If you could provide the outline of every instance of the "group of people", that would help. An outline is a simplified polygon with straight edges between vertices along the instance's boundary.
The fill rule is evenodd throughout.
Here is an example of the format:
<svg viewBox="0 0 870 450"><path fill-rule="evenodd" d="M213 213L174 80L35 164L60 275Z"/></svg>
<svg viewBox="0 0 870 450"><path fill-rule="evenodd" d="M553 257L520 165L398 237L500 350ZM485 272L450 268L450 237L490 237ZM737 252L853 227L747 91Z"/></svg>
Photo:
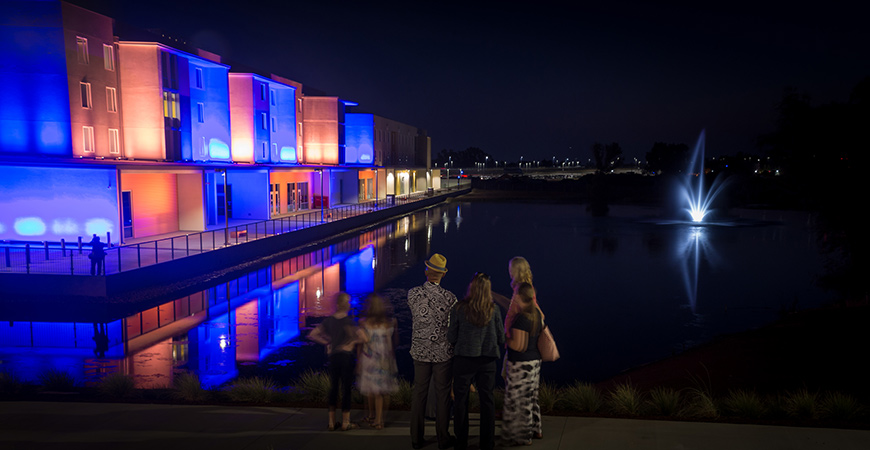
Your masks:
<svg viewBox="0 0 870 450"><path fill-rule="evenodd" d="M419 449L426 445L424 434L427 402L435 404L435 419L438 448L467 449L469 435L469 395L476 388L480 404L480 449L489 450L495 447L495 405L493 392L497 374L497 362L504 356L505 395L502 416L501 438L508 445L530 445L533 439L543 437L538 395L542 357L536 344L545 326L532 283L532 275L528 262L522 257L513 258L509 264L513 293L504 321L500 310L494 302L490 277L482 272L475 273L462 300L439 284L447 272L447 259L436 252L425 264L426 283L409 290L407 299L413 322L410 352L414 366L414 384L412 396L410 429L412 448ZM327 347L331 385L329 396L329 428L346 430L357 427L350 419L350 392L354 374L354 357L359 358L357 387L368 399L368 420L377 428L383 427L383 405L397 388L394 349L397 343L397 322L390 317L384 300L376 295L369 295L358 328L349 317L350 296L340 292L336 302L336 313L326 319L308 336ZM342 415L340 425L336 418L339 384L342 390ZM454 436L449 433L451 396L453 398Z"/></svg>

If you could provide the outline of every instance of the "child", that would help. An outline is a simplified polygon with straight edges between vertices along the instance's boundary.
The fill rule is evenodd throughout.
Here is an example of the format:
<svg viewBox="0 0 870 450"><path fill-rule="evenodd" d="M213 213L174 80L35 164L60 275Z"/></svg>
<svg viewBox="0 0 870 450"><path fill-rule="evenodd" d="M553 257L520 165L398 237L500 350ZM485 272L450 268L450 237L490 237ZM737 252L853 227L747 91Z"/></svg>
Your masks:
<svg viewBox="0 0 870 450"><path fill-rule="evenodd" d="M326 346L329 357L328 370L330 381L330 388L328 400L329 410L328 430L337 430L335 415L335 410L338 404L339 383L342 389L342 418L341 431L359 427L350 421L351 391L353 380L355 364L354 350L357 343L365 342L365 338L348 313L350 309L350 296L346 293L340 292L335 296L336 312L325 319L307 336L313 341Z"/></svg>
<svg viewBox="0 0 870 450"><path fill-rule="evenodd" d="M389 402L389 395L397 390L397 381L396 377L397 369L394 350L398 342L398 333L396 320L390 316L389 310L383 298L375 294L370 294L367 299L366 306L360 324L367 338L367 343L361 347L359 358L359 376L358 385L361 393L367 396L368 404L368 419L375 429L382 429L384 425L383 415L384 404ZM374 414L370 411L373 406Z"/></svg>

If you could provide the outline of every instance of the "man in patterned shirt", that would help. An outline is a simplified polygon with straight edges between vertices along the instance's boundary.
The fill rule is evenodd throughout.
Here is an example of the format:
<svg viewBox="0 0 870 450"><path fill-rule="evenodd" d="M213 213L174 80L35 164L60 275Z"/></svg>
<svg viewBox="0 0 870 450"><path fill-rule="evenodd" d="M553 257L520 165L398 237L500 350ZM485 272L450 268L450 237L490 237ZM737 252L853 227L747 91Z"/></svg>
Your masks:
<svg viewBox="0 0 870 450"><path fill-rule="evenodd" d="M436 399L430 399L436 402L436 430L439 450L453 446L454 439L449 433L449 398L451 385L453 348L446 339L450 309L457 301L456 296L438 284L446 273L446 257L436 253L425 263L427 280L423 285L410 289L408 293L408 303L412 314L413 326L410 354L414 361L414 388L413 392L410 428L413 448L418 449L425 445L424 435L425 425L424 411L428 396L430 380L434 383Z"/></svg>

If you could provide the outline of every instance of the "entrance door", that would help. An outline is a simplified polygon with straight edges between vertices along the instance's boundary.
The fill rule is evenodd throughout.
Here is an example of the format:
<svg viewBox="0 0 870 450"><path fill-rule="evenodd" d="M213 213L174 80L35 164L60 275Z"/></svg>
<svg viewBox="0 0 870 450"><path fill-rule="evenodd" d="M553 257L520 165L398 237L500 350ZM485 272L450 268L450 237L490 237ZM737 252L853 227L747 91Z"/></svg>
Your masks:
<svg viewBox="0 0 870 450"><path fill-rule="evenodd" d="M133 225L131 191L122 191L122 213L123 235L124 238L131 238L134 236Z"/></svg>
<svg viewBox="0 0 870 450"><path fill-rule="evenodd" d="M287 203L286 212L295 212L298 208L296 202L297 202L296 187L296 183L287 183Z"/></svg>
<svg viewBox="0 0 870 450"><path fill-rule="evenodd" d="M309 209L309 182L301 182L297 184L297 196L299 208L300 210L305 209Z"/></svg>

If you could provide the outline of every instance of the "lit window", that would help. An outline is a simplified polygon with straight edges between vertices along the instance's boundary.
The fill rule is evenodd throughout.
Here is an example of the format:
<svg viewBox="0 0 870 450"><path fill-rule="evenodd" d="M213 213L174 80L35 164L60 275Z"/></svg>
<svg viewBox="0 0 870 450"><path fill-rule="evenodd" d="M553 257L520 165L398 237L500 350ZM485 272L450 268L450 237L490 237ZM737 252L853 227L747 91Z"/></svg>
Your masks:
<svg viewBox="0 0 870 450"><path fill-rule="evenodd" d="M83 152L93 153L95 151L94 140L94 128L89 126L83 126Z"/></svg>
<svg viewBox="0 0 870 450"><path fill-rule="evenodd" d="M303 108L303 103L301 98L299 99L298 100L298 111L301 112L302 112Z"/></svg>
<svg viewBox="0 0 870 450"><path fill-rule="evenodd" d="M111 87L106 87L107 103L107 111L115 113L117 112L117 98L116 89Z"/></svg>
<svg viewBox="0 0 870 450"><path fill-rule="evenodd" d="M267 157L268 145L266 142L263 142L262 145L262 160L266 160Z"/></svg>
<svg viewBox="0 0 870 450"><path fill-rule="evenodd" d="M120 148L119 129L108 129L109 141L109 154L120 154Z"/></svg>
<svg viewBox="0 0 870 450"><path fill-rule="evenodd" d="M88 46L88 42L86 38L77 36L76 38L77 48L77 57L78 63L83 64L89 64Z"/></svg>
<svg viewBox="0 0 870 450"><path fill-rule="evenodd" d="M82 82L80 83L81 95L81 104L83 108L90 109L92 105L91 84Z"/></svg>
<svg viewBox="0 0 870 450"><path fill-rule="evenodd" d="M261 120L262 118L261 125L263 130L268 130L268 121L267 114L265 113L261 113Z"/></svg>
<svg viewBox="0 0 870 450"><path fill-rule="evenodd" d="M266 84L262 84L260 85L261 89L261 100L265 101L266 100L267 92L267 88Z"/></svg>
<svg viewBox="0 0 870 450"><path fill-rule="evenodd" d="M199 103L197 104L198 110L198 119L199 123L204 123L204 103Z"/></svg>
<svg viewBox="0 0 870 450"><path fill-rule="evenodd" d="M180 118L180 109L179 102L180 104L179 94L173 92L165 91L163 92L164 104L164 117L169 118L176 119Z"/></svg>
<svg viewBox="0 0 870 450"><path fill-rule="evenodd" d="M270 90L270 101L272 106L276 106L277 104L276 94L275 90Z"/></svg>
<svg viewBox="0 0 870 450"><path fill-rule="evenodd" d="M203 72L202 68L196 68L195 71L195 84L196 88L198 88L202 89L203 87Z"/></svg>
<svg viewBox="0 0 870 450"><path fill-rule="evenodd" d="M277 127L276 117L272 117L271 123L272 127L272 132L274 132L276 131Z"/></svg>
<svg viewBox="0 0 870 450"><path fill-rule="evenodd" d="M109 71L114 71L115 67L114 60L114 49L112 45L108 45L104 44L103 46L104 68Z"/></svg>

